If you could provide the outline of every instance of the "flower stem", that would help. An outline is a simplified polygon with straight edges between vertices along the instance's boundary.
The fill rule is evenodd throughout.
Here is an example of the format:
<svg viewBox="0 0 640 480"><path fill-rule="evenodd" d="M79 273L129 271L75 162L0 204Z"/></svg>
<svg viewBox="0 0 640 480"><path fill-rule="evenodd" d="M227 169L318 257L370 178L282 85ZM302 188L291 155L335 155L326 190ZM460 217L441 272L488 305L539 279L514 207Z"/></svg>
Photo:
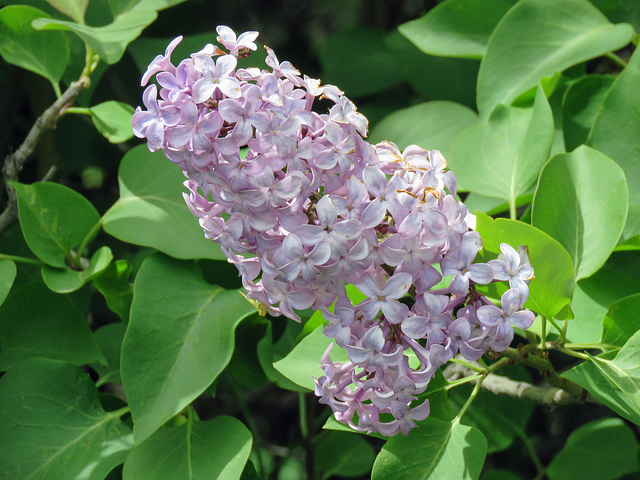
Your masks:
<svg viewBox="0 0 640 480"><path fill-rule="evenodd" d="M12 260L16 262L27 263L36 265L40 265L43 263L39 260L30 258L5 254L0 254L0 260Z"/></svg>

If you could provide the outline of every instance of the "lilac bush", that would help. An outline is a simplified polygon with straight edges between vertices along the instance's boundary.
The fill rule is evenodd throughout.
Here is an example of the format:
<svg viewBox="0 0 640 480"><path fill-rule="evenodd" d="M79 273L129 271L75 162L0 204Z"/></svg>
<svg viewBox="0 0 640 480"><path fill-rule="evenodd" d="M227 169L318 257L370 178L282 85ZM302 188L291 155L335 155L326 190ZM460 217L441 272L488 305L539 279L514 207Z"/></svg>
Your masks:
<svg viewBox="0 0 640 480"><path fill-rule="evenodd" d="M513 339L513 326L524 329L532 325L535 314L523 308L533 272L526 255L503 243L501 257L488 263L472 263L483 244L474 228L475 218L456 197L456 179L440 152L411 145L402 151L390 141L372 145L366 141L368 122L339 88L302 75L288 62L280 62L270 48L265 62L271 69L237 68L237 59L257 50L255 31L238 36L227 26L218 26L218 40L228 53L211 43L174 66L169 57L181 38L177 38L150 64L142 80L143 87L154 74L161 88L158 95L156 84L147 85L144 96L145 111L138 107L132 121L135 136L146 138L151 151L161 149L187 176L185 200L209 239L220 244L229 261L238 268L248 297L274 316L283 315L300 322L297 310L319 309L329 323L323 332L348 353L349 363L333 363L330 344L322 360L323 376L316 380L316 395L334 410L336 419L356 430L391 436L407 432L430 414L428 399L419 403L417 396L426 390L437 369L459 354L468 360L478 360L487 350L504 351ZM502 296L502 309L477 292L475 285L497 281L509 281L511 288ZM345 284L352 284L368 298L355 306L347 296Z"/></svg>

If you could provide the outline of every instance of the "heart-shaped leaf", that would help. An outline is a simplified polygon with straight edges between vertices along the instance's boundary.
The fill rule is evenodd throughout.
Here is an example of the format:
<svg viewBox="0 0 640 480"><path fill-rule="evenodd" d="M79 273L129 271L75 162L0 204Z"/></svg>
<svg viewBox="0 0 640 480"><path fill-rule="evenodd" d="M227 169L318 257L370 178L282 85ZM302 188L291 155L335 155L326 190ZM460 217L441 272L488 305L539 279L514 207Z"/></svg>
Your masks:
<svg viewBox="0 0 640 480"><path fill-rule="evenodd" d="M43 283L29 283L13 290L0 309L0 371L4 371L24 360L38 357L56 359L79 365L94 362L106 362L92 335L86 321L77 308L67 296L53 293Z"/></svg>
<svg viewBox="0 0 640 480"><path fill-rule="evenodd" d="M624 173L618 165L605 155L587 146L582 146L570 153L557 155L548 162L541 173L532 206L532 224L550 235L560 242L572 256L574 263L574 275L576 279L586 278L596 272L605 262L615 247L622 233L627 216L627 186Z"/></svg>
<svg viewBox="0 0 640 480"><path fill-rule="evenodd" d="M493 0L489 2L482 0L451 0L438 4L425 15L419 19L408 22L399 26L400 32L425 53L432 55L480 59L484 54L488 40L497 23L512 6L513 2L505 0Z"/></svg>
<svg viewBox="0 0 640 480"><path fill-rule="evenodd" d="M204 238L203 232L197 221L186 205L182 196L184 177L180 170L166 158L161 151L151 153L145 145L140 145L130 150L123 158L119 170L120 199L105 213L103 226L106 232L126 242L155 248L173 257L187 259L195 258L226 259L219 246L213 242Z"/></svg>
<svg viewBox="0 0 640 480"><path fill-rule="evenodd" d="M0 417L0 436L3 440L3 447L0 451L0 461L3 476L7 478L61 480L80 478L91 480L102 480L116 466L123 462L132 446L133 442L131 430L118 418L123 415L123 411L105 412L100 403L98 392L90 378L78 367L54 360L39 358L19 363L0 379L0 403L4 412Z"/></svg>
<svg viewBox="0 0 640 480"><path fill-rule="evenodd" d="M33 7L21 5L4 6L0 11L0 54L6 62L27 69L48 79L53 83L59 82L69 61L69 46L65 35L59 32L39 32L32 27L32 20L50 17L45 12Z"/></svg>
<svg viewBox="0 0 640 480"><path fill-rule="evenodd" d="M490 37L480 69L477 88L477 105L481 116L487 117L498 104L509 105L522 94L539 83L542 78L549 77L574 65L623 47L630 41L634 31L629 24L614 25L587 0L521 0L500 21Z"/></svg>
<svg viewBox="0 0 640 480"><path fill-rule="evenodd" d="M78 247L87 235L99 220L100 216L98 212L88 200L74 190L59 184L47 182L40 182L29 185L12 183L17 192L20 223L25 240L34 254L45 263L53 267L67 268L66 259L72 258L72 250Z"/></svg>
<svg viewBox="0 0 640 480"><path fill-rule="evenodd" d="M136 445L148 437L170 418L179 412L206 389L230 361L234 346L234 332L237 324L255 310L237 290L226 290L205 282L195 264L182 262L160 255L153 255L145 260L136 277L130 321L122 348L121 370L122 380L132 412Z"/></svg>

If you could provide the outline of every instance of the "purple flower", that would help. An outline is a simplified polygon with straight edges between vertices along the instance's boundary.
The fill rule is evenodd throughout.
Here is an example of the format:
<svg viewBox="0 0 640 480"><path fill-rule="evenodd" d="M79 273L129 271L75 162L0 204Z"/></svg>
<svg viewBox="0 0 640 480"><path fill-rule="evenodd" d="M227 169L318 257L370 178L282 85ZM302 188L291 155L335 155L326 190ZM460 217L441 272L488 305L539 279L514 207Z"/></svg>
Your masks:
<svg viewBox="0 0 640 480"><path fill-rule="evenodd" d="M173 74L174 67L171 63L171 55L175 48L182 41L183 37L182 35L172 40L165 50L165 54L156 56L152 62L150 63L141 80L141 86L145 86L153 75L162 71L167 71Z"/></svg>
<svg viewBox="0 0 640 480"><path fill-rule="evenodd" d="M237 64L236 58L231 55L224 55L215 62L209 56L197 56L194 61L194 68L204 76L194 83L192 91L192 97L196 103L202 103L211 98L217 90L227 97L232 98L238 98L241 96L240 83L232 74Z"/></svg>
<svg viewBox="0 0 640 480"><path fill-rule="evenodd" d="M510 343L513 338L513 326L523 329L529 328L533 323L535 316L533 313L527 310L521 310L523 302L517 289L512 287L502 295L501 302L502 308L492 305L486 305L479 308L476 313L479 321L486 326L493 327L497 327L496 341L501 342Z"/></svg>
<svg viewBox="0 0 640 480"><path fill-rule="evenodd" d="M221 25L216 28L218 35L217 39L224 47L228 49L230 54L236 56L244 50L251 50L256 51L257 47L254 42L259 33L256 31L251 31L243 33L237 38L235 33L231 28Z"/></svg>
<svg viewBox="0 0 640 480"><path fill-rule="evenodd" d="M504 242L500 246L501 253L497 259L487 262L494 269L494 279L502 281L509 281L510 288L516 288L524 302L528 297L529 293L528 282L534 278L534 272L529 262L527 246L519 246L517 251L512 247Z"/></svg>
<svg viewBox="0 0 640 480"><path fill-rule="evenodd" d="M376 277L381 281L376 280L371 274L365 274L361 283L357 283L356 287L369 298L358 305L359 308L369 320L373 320L381 310L388 322L393 324L397 324L401 322L407 317L409 310L407 306L397 301L407 293L412 283L412 276L407 273L396 273L387 280L383 286L380 285L383 281L380 276Z"/></svg>
<svg viewBox="0 0 640 480"><path fill-rule="evenodd" d="M170 105L162 106L158 103L157 96L157 86L153 84L145 89L143 96L143 102L148 111L143 111L138 107L132 118L132 125L134 134L140 138L147 137L148 146L151 151L155 151L161 149L164 143L165 137L165 126L169 127L174 126L180 121L182 114L181 110L177 107Z"/></svg>

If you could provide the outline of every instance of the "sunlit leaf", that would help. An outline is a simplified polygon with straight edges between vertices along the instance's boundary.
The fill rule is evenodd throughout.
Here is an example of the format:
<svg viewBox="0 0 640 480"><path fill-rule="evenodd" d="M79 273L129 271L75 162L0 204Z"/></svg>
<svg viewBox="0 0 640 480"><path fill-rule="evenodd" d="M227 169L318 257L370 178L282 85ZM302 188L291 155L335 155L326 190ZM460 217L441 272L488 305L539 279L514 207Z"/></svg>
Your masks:
<svg viewBox="0 0 640 480"><path fill-rule="evenodd" d="M624 173L619 166L605 155L586 146L582 146L570 153L557 155L548 162L541 174L534 198L532 210L532 224L550 235L560 242L572 256L574 263L574 275L576 279L588 277L597 271L605 262L615 247L622 233L627 216L627 186Z"/></svg>
<svg viewBox="0 0 640 480"><path fill-rule="evenodd" d="M486 118L498 104L509 105L521 94L539 83L541 79L552 75L584 61L623 47L632 39L633 29L629 24L614 25L587 0L522 0L507 13L498 24L490 37L478 77L477 102L480 115Z"/></svg>
<svg viewBox="0 0 640 480"><path fill-rule="evenodd" d="M161 151L151 153L145 145L140 145L128 151L120 163L119 174L120 197L105 215L103 225L106 232L126 242L155 248L173 257L187 259L193 258L226 259L217 244L204 238L203 232L197 221L184 202L182 185L184 177L179 168L168 160Z"/></svg>
<svg viewBox="0 0 640 480"><path fill-rule="evenodd" d="M185 263L160 255L153 255L145 260L136 277L130 323L123 343L121 365L122 380L130 405L135 426L134 433L137 445L148 437L170 418L187 406L210 385L229 362L234 348L234 332L237 324L255 309L235 290L228 290L206 283L193 263Z"/></svg>

